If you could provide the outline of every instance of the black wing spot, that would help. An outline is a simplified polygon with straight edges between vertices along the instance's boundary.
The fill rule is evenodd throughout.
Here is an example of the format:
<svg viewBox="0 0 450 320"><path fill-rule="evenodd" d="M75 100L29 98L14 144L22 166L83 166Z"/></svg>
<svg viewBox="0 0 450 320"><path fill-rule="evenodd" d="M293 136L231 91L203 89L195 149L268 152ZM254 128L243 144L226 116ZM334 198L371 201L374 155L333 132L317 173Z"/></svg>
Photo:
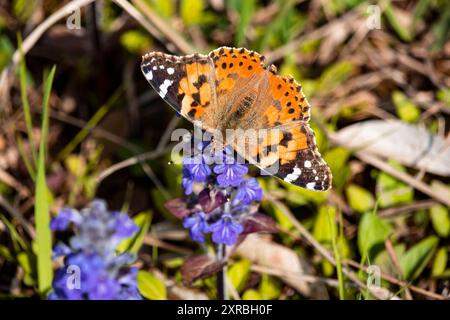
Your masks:
<svg viewBox="0 0 450 320"><path fill-rule="evenodd" d="M192 109L188 112L188 116L194 118L196 113L196 109Z"/></svg>

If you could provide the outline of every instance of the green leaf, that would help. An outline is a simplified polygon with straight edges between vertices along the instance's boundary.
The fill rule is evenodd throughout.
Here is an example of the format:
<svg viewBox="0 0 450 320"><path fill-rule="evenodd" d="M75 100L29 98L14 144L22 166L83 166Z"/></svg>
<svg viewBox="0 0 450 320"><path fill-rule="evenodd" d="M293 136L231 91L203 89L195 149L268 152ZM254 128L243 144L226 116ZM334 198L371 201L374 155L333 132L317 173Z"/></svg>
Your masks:
<svg viewBox="0 0 450 320"><path fill-rule="evenodd" d="M352 184L348 186L346 190L346 194L350 207L354 210L358 212L364 212L373 209L375 202L373 197L371 193L365 189L357 185Z"/></svg>
<svg viewBox="0 0 450 320"><path fill-rule="evenodd" d="M439 239L435 236L430 236L411 247L400 259L400 265L404 276L408 281L412 281L420 275L432 257L438 245Z"/></svg>
<svg viewBox="0 0 450 320"><path fill-rule="evenodd" d="M437 91L436 96L438 100L445 103L448 108L450 108L450 89L446 88L442 88Z"/></svg>
<svg viewBox="0 0 450 320"><path fill-rule="evenodd" d="M265 274L262 274L262 279L259 286L259 292L262 300L272 300L276 299L280 296L281 292L281 285L276 279Z"/></svg>
<svg viewBox="0 0 450 320"><path fill-rule="evenodd" d="M397 276L398 272L397 268L393 265L392 260L387 251L385 250L384 250L379 253L378 253L373 261L373 265L379 266L382 271L393 276ZM393 247L396 257L400 257L404 255L406 248L404 244L398 244Z"/></svg>
<svg viewBox="0 0 450 320"><path fill-rule="evenodd" d="M137 280L138 288L141 294L146 298L152 300L163 300L167 299L167 296L165 284L158 278L151 273L146 271L139 271L137 275Z"/></svg>
<svg viewBox="0 0 450 320"><path fill-rule="evenodd" d="M278 224L282 227L288 229L294 229L294 227L292 223L286 216L283 212L283 210L282 206L284 206L284 204L270 201L269 203L263 203L263 207L272 213L275 217Z"/></svg>
<svg viewBox="0 0 450 320"><path fill-rule="evenodd" d="M392 227L389 223L385 221L380 219L376 214L369 212L363 215L359 223L358 234L358 246L361 256L370 258L374 257L378 248L376 247L382 246L386 238L388 238L392 231Z"/></svg>
<svg viewBox="0 0 450 320"><path fill-rule="evenodd" d="M37 175L36 181L35 208L36 237L35 239L37 258L37 269L39 293L44 296L51 287L53 275L51 255L52 255L51 240L49 203L49 191L46 184L45 159L48 132L49 112L48 103L56 67L53 67L50 72L45 83L44 90L41 136L39 151Z"/></svg>
<svg viewBox="0 0 450 320"><path fill-rule="evenodd" d="M271 46L272 48L281 46L285 44L295 37L299 35L303 30L307 20L307 18L305 14L299 12L295 9L296 1L290 0L280 1L278 13L263 27L257 28L257 33L260 38L257 48L260 52L264 51ZM283 74L289 74L281 70L285 68L283 63L283 67L279 70ZM286 62L288 57L284 56ZM293 62L296 59L292 59Z"/></svg>
<svg viewBox="0 0 450 320"><path fill-rule="evenodd" d="M330 150L325 153L324 158L328 164L332 172L333 176L333 184L337 189L341 190L346 183L350 172L350 170L347 164L347 161L351 153L346 149L341 147L337 147Z"/></svg>
<svg viewBox="0 0 450 320"><path fill-rule="evenodd" d="M36 167L37 161L36 146L35 148L34 138L32 118L29 102L27 94L27 79L25 59L22 48L22 39L19 33L18 38L18 45L21 58L20 63L20 84L21 98L23 109L28 138L30 145L33 163L33 164L30 168L30 174L33 179L35 178L35 173L34 168ZM31 162L27 159L26 161Z"/></svg>
<svg viewBox="0 0 450 320"><path fill-rule="evenodd" d="M12 242L13 247L15 251L29 251L30 249L29 245L25 238L21 236L15 227L4 215L0 213L0 219L4 224L8 230L10 234Z"/></svg>
<svg viewBox="0 0 450 320"><path fill-rule="evenodd" d="M400 39L406 42L410 42L411 41L413 37L410 31L407 26L405 26L400 23L401 19L397 18L398 12L397 14L391 5L392 4L388 4L384 10L384 14L387 20L390 25L394 30L396 32Z"/></svg>
<svg viewBox="0 0 450 320"><path fill-rule="evenodd" d="M138 252L142 245L146 234L147 233L151 223L153 215L151 211L146 211L134 216L133 220L139 227L139 231L132 237L121 242L117 248L118 252L129 252L135 254Z"/></svg>
<svg viewBox="0 0 450 320"><path fill-rule="evenodd" d="M204 8L205 5L203 0L182 0L180 4L180 13L182 18L184 22L187 26L197 25L201 24L203 16Z"/></svg>
<svg viewBox="0 0 450 320"><path fill-rule="evenodd" d="M7 66L14 52L14 48L11 42L7 36L5 35L1 35L0 38L0 71L4 69L3 68Z"/></svg>
<svg viewBox="0 0 450 320"><path fill-rule="evenodd" d="M239 293L243 289L250 275L251 261L246 259L242 259L234 264L229 269L227 273L229 279L234 287Z"/></svg>
<svg viewBox="0 0 450 320"><path fill-rule="evenodd" d="M315 91L319 92L324 94L328 92L332 92L336 87L340 85L350 76L354 69L353 64L347 61L343 62L339 62L332 65L328 67L322 74L316 86Z"/></svg>
<svg viewBox="0 0 450 320"><path fill-rule="evenodd" d="M72 175L76 177L85 175L86 171L86 161L84 157L80 155L74 154L70 154L65 160L64 162L67 169Z"/></svg>
<svg viewBox="0 0 450 320"><path fill-rule="evenodd" d="M36 274L36 260L34 255L26 252L21 252L17 254L17 260L19 264L22 268L24 272L24 280L25 284L29 286L33 286L35 284Z"/></svg>
<svg viewBox="0 0 450 320"><path fill-rule="evenodd" d="M444 238L449 236L450 232L450 216L449 212L447 208L441 205L434 205L430 210L430 215L433 227L439 236L444 237Z"/></svg>
<svg viewBox="0 0 450 320"><path fill-rule="evenodd" d="M443 8L444 12L440 14L439 19L434 25L432 29L434 35L435 41L434 41L430 51L435 52L442 49L444 45L448 42L450 31L450 7L448 4Z"/></svg>
<svg viewBox="0 0 450 320"><path fill-rule="evenodd" d="M420 110L405 94L400 91L394 91L392 95L393 102L396 108L396 111L400 119L408 123L414 123L418 121L421 115Z"/></svg>
<svg viewBox="0 0 450 320"><path fill-rule="evenodd" d="M173 0L145 0L149 5L152 8L160 15L165 18L169 18L173 16L175 12L175 5Z"/></svg>
<svg viewBox="0 0 450 320"><path fill-rule="evenodd" d="M448 254L447 252L448 248L444 247L443 247L438 250L438 251L435 256L432 268L432 275L433 277L437 277L443 274L445 270L447 263L448 258Z"/></svg>
<svg viewBox="0 0 450 320"><path fill-rule="evenodd" d="M36 8L35 4L32 2L24 0L16 0L12 1L12 11L16 17L20 19L23 23L24 22L28 21Z"/></svg>
<svg viewBox="0 0 450 320"><path fill-rule="evenodd" d="M337 235L337 226L335 221L336 211L336 207L326 206L321 206L318 213L314 224L313 233L314 238L319 242L331 249L332 239L332 234Z"/></svg>
<svg viewBox="0 0 450 320"><path fill-rule="evenodd" d="M131 53L138 54L142 52L151 46L151 41L147 33L137 30L131 30L126 32L121 35L120 40L121 45Z"/></svg>
<svg viewBox="0 0 450 320"><path fill-rule="evenodd" d="M9 248L5 246L0 244L0 256L1 256L6 260L9 262L13 262L15 260L13 255L9 249Z"/></svg>
<svg viewBox="0 0 450 320"><path fill-rule="evenodd" d="M254 289L248 289L250 290L246 290L242 296L242 299L245 300L262 300L262 298L258 291L257 291Z"/></svg>
<svg viewBox="0 0 450 320"><path fill-rule="evenodd" d="M376 188L376 192L378 197L379 205L382 209L383 208L406 203L410 203L414 197L414 191L412 187L400 181L395 178L384 172L380 172L377 177ZM397 162L392 160L388 162L388 163L399 171L404 172L407 170Z"/></svg>
<svg viewBox="0 0 450 320"><path fill-rule="evenodd" d="M294 203L303 204L309 201L318 204L322 204L327 200L329 195L329 191L321 192L314 191L301 188L290 183L286 182L282 180L279 182L287 189L288 193L289 200ZM297 202L295 198L299 198Z"/></svg>
<svg viewBox="0 0 450 320"><path fill-rule="evenodd" d="M248 0L244 1L238 0L230 0L226 2L227 6L237 11L239 20L236 28L235 37L234 41L237 46L242 46L244 42L247 29L256 10L256 0Z"/></svg>

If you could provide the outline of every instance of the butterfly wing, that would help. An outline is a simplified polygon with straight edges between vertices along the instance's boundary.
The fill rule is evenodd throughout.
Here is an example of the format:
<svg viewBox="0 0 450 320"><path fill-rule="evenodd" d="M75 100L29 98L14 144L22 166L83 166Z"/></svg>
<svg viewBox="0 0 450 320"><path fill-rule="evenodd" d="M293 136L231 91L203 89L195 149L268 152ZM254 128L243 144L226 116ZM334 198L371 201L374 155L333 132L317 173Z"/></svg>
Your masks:
<svg viewBox="0 0 450 320"><path fill-rule="evenodd" d="M213 73L213 67L211 59L207 55L196 54L185 56L178 56L170 55L159 52L152 52L142 57L141 70L148 81L155 90L162 98L178 112L192 122L197 121L201 121L204 114L211 106L215 97L214 92L210 89L214 86Z"/></svg>
<svg viewBox="0 0 450 320"><path fill-rule="evenodd" d="M227 124L232 126L234 118L241 122L239 127L248 129L250 123L251 128L262 130L268 130L257 139L246 138L244 145L239 145L242 135L238 136L233 143L233 147L239 154L265 171L285 181L304 188L314 190L326 190L331 187L332 175L328 166L322 158L317 148L314 134L308 123L310 119L310 106L302 91L302 87L290 76L281 76L276 73L276 67L272 65L268 66L264 65L264 57L255 52L242 48L221 47L213 51L208 55L213 59L215 70L215 76L218 84L216 88L219 104L233 106L238 106L233 110L220 110L225 114L232 114ZM259 81L258 97L252 97L252 87L245 84ZM220 103L231 99L238 99L235 103ZM250 101L251 103L239 103L239 99ZM238 91L245 91L244 96L240 95ZM251 121L256 117L260 121ZM251 110L241 110L247 108Z"/></svg>
<svg viewBox="0 0 450 320"><path fill-rule="evenodd" d="M314 133L307 122L299 121L294 121L271 130L279 130L279 141L276 151L279 161L277 170L273 175L292 184L311 190L322 191L328 190L331 186L332 180L332 174L330 169L319 152L317 146Z"/></svg>
<svg viewBox="0 0 450 320"><path fill-rule="evenodd" d="M305 97L299 84L290 76L280 76L276 74L276 69L273 65L264 66L264 57L255 52L242 48L222 47L210 52L208 56L197 54L179 57L156 52L144 55L141 67L145 77L159 94L166 101L178 112L192 122L199 121L204 129L211 131L229 128L234 129L238 128L259 130L265 129L270 132L267 138L245 143L245 152L234 145L236 151L262 169L285 181L304 188L314 190L326 190L330 188L332 177L330 170L318 151L313 132L309 126L310 106ZM274 167L274 163L278 164L276 172L268 169Z"/></svg>

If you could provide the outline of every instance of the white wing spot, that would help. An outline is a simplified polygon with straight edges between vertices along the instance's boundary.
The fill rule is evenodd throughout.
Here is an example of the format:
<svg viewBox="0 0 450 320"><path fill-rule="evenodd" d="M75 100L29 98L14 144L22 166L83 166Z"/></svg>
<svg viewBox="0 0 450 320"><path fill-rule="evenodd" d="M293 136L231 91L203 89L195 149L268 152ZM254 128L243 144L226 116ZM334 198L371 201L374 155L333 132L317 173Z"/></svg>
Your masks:
<svg viewBox="0 0 450 320"><path fill-rule="evenodd" d="M153 79L153 75L152 71L148 71L145 75L146 79L149 81Z"/></svg>
<svg viewBox="0 0 450 320"><path fill-rule="evenodd" d="M159 67L160 69L164 69L165 68L164 65L160 65Z"/></svg>
<svg viewBox="0 0 450 320"><path fill-rule="evenodd" d="M311 162L308 160L307 159L304 163L304 167L306 168L310 168L311 166Z"/></svg>
<svg viewBox="0 0 450 320"><path fill-rule="evenodd" d="M284 181L291 183L293 181L297 180L301 174L301 169L296 166L298 165L295 165L294 169L293 167L293 172L287 175L284 179Z"/></svg>
<svg viewBox="0 0 450 320"><path fill-rule="evenodd" d="M159 94L160 94L163 99L167 93L169 87L172 85L173 81L169 80L166 79L160 86L159 89Z"/></svg>
<svg viewBox="0 0 450 320"><path fill-rule="evenodd" d="M153 70L157 70L157 66L153 66L152 70L153 68Z"/></svg>
<svg viewBox="0 0 450 320"><path fill-rule="evenodd" d="M306 189L313 190L314 190L314 188L316 184L315 182L309 182L311 183L307 183L306 188Z"/></svg>
<svg viewBox="0 0 450 320"><path fill-rule="evenodd" d="M171 75L173 74L175 70L171 67L170 66L167 70L167 72L170 76Z"/></svg>
<svg viewBox="0 0 450 320"><path fill-rule="evenodd" d="M318 181L319 179L318 175L317 177L316 175L315 180Z"/></svg>

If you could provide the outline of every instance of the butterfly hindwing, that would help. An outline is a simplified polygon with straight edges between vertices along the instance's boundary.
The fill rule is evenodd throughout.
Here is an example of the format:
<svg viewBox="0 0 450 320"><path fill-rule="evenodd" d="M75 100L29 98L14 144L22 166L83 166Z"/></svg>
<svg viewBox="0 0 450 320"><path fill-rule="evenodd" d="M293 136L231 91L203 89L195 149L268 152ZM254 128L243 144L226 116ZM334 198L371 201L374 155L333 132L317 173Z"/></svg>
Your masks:
<svg viewBox="0 0 450 320"><path fill-rule="evenodd" d="M300 121L296 121L280 127L282 136L278 146L279 164L279 169L274 175L287 182L311 190L323 191L331 188L332 176L330 169L318 151L314 133L307 123Z"/></svg>

